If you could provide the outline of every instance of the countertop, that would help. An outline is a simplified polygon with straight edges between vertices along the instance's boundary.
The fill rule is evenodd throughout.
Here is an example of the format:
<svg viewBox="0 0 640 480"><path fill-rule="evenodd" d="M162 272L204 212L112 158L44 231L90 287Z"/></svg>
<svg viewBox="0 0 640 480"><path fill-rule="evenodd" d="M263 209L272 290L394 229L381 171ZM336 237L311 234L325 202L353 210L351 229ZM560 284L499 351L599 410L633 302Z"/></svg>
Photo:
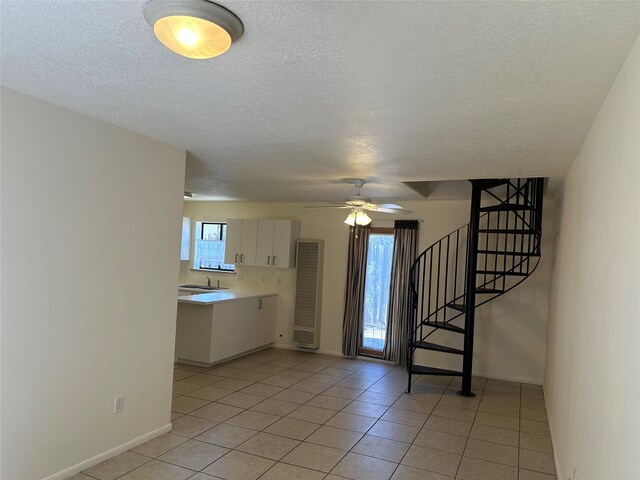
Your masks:
<svg viewBox="0 0 640 480"><path fill-rule="evenodd" d="M227 289L225 290L220 290L207 293L188 295L178 297L178 302L201 305L211 305L217 303L225 302L248 298L272 296L278 295L278 292L268 291L244 291L233 289Z"/></svg>

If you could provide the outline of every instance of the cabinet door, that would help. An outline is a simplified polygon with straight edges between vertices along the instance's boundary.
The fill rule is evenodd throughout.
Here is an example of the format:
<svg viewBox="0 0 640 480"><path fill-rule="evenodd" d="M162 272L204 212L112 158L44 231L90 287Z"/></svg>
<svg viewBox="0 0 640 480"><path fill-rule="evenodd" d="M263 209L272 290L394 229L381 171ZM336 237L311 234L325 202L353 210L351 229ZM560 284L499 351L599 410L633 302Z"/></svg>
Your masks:
<svg viewBox="0 0 640 480"><path fill-rule="evenodd" d="M255 317L255 341L254 348L260 347L274 342L276 337L277 298L277 296L270 296L268 297L262 297L255 299L255 307L257 310Z"/></svg>
<svg viewBox="0 0 640 480"><path fill-rule="evenodd" d="M226 224L227 222L226 237L224 262L228 264L240 263L242 228L242 220L238 219L227 219Z"/></svg>
<svg viewBox="0 0 640 480"><path fill-rule="evenodd" d="M211 321L212 309L210 306L204 306L181 303L178 303L177 314L175 351L175 358L185 360L206 363L211 363L210 356L210 341L212 333L212 325Z"/></svg>
<svg viewBox="0 0 640 480"><path fill-rule="evenodd" d="M209 364L226 358L235 354L234 347L234 334L233 330L234 302L226 302L213 305L212 323L210 341L211 343Z"/></svg>
<svg viewBox="0 0 640 480"><path fill-rule="evenodd" d="M241 259L240 263L247 265L256 265L256 249L257 243L258 219L249 219L247 220L242 220L241 248L240 249Z"/></svg>
<svg viewBox="0 0 640 480"><path fill-rule="evenodd" d="M252 349L255 341L254 320L255 313L253 312L251 299L243 299L238 300L214 304L211 334L211 358L210 363L232 356L238 355Z"/></svg>
<svg viewBox="0 0 640 480"><path fill-rule="evenodd" d="M299 222L294 220L276 220L274 227L273 254L272 265L281 268L295 268L295 244L299 237Z"/></svg>
<svg viewBox="0 0 640 480"><path fill-rule="evenodd" d="M271 266L272 262L274 242L274 226L275 222L272 220L258 220L257 240L256 257L256 266Z"/></svg>
<svg viewBox="0 0 640 480"><path fill-rule="evenodd" d="M241 354L254 348L256 337L255 324L256 312L254 306L255 302L254 298L239 300L240 306L236 320L235 332L236 330L238 337L237 343Z"/></svg>

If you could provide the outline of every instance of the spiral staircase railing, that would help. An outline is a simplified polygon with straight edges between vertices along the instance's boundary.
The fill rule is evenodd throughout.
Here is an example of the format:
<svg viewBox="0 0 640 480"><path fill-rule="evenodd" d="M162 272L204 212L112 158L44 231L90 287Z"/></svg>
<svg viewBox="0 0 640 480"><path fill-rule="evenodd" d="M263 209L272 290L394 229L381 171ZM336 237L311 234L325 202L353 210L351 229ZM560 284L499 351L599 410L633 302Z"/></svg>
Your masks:
<svg viewBox="0 0 640 480"><path fill-rule="evenodd" d="M542 214L544 178L521 179L498 179L472 180L472 197L469 223L443 237L425 250L416 259L411 270L411 286L409 292L412 308L407 331L408 346L407 351L408 393L411 389L412 374L462 376L461 395L472 396L471 387L475 309L515 288L534 272L539 263L542 231ZM427 350L463 357L463 364L461 370L449 370L414 363L416 350ZM464 339L464 349L459 349L426 340L435 333L442 330L462 335ZM464 325L460 325L458 319L464 320Z"/></svg>

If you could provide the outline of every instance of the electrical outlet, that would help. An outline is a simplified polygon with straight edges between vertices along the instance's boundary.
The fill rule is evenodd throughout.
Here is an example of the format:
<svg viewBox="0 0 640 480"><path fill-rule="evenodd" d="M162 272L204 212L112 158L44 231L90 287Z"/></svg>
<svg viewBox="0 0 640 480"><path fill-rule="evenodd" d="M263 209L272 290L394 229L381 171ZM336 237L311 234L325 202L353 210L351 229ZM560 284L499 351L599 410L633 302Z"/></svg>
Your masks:
<svg viewBox="0 0 640 480"><path fill-rule="evenodd" d="M277 279L277 285L282 285L282 279L283 278L279 277Z"/></svg>
<svg viewBox="0 0 640 480"><path fill-rule="evenodd" d="M120 395L115 397L114 402L114 414L116 414L122 412L124 405L124 395Z"/></svg>
<svg viewBox="0 0 640 480"><path fill-rule="evenodd" d="M266 283L267 280L266 275L262 275L261 279L262 283Z"/></svg>

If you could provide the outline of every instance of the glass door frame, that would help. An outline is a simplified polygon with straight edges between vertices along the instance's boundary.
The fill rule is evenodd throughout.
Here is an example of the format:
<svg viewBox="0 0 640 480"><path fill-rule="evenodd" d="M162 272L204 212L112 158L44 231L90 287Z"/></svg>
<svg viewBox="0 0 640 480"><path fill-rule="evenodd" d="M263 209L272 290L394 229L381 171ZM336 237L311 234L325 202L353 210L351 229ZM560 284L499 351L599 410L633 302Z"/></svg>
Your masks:
<svg viewBox="0 0 640 480"><path fill-rule="evenodd" d="M363 314L361 320L361 327L360 350L359 355L366 356L376 358L382 358L385 350L376 350L364 347L364 307L363 309ZM371 227L370 231L370 235L390 235L393 237L395 233L395 229L393 228ZM365 280L366 278L366 263L365 265ZM368 250L367 252L367 258L368 256ZM368 264L368 257L367 262ZM388 310L387 313L388 316Z"/></svg>

